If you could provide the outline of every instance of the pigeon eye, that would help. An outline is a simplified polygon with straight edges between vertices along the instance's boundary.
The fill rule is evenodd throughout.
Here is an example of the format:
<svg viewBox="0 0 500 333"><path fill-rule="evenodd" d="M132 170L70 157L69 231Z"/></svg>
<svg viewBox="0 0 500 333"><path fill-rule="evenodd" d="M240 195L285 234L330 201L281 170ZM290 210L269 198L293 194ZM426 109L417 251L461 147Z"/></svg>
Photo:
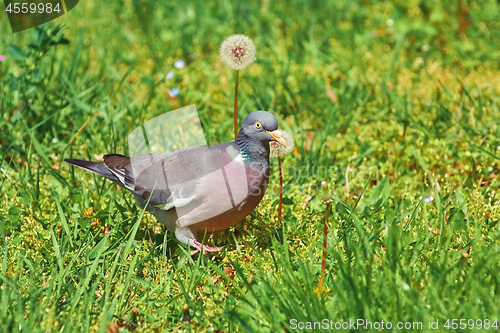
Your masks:
<svg viewBox="0 0 500 333"><path fill-rule="evenodd" d="M261 123L260 122L256 122L255 125L256 128L259 129L262 127Z"/></svg>

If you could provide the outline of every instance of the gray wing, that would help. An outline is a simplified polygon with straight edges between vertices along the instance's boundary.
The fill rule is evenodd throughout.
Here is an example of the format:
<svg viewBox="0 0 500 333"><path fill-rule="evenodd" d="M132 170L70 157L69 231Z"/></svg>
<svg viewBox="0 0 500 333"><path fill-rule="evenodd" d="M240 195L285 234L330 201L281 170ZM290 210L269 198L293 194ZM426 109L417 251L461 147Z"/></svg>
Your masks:
<svg viewBox="0 0 500 333"><path fill-rule="evenodd" d="M132 158L121 155L104 155L104 164L115 177L127 188L146 201L151 197L150 203L156 207L165 210L186 206L197 199L197 186L204 176L212 173L231 161L231 156L228 156L226 148L234 143L228 143L216 146L191 147L170 153L162 154L150 154Z"/></svg>

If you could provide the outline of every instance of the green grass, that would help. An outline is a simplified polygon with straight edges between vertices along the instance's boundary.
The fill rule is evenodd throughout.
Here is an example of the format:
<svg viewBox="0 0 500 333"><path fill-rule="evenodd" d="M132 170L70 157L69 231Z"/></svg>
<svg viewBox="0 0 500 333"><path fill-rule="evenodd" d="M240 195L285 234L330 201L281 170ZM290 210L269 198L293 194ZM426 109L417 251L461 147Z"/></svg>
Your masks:
<svg viewBox="0 0 500 333"><path fill-rule="evenodd" d="M125 1L96 2L83 0L68 14L41 27L13 35L0 4L0 53L7 57L0 65L0 327L2 332L162 332L268 332L293 331L290 321L304 322L364 320L393 323L393 333L397 322L422 322L425 332L430 322L440 321L438 332L451 331L443 327L447 319L496 320L500 309L500 235L498 190L500 173L499 107L500 103L500 30L498 1L433 1L289 1L285 2ZM296 149L283 159L285 190L283 220L277 224L277 160L273 160L272 178L264 200L246 221L220 235L216 244L228 246L214 257L189 256L152 216L136 207L132 196L109 181L63 163L63 158L100 159L104 153L128 154L128 133L149 119L182 106L196 104L208 142L230 141L233 135L232 121L234 73L219 60L218 49L224 38L235 33L246 33L257 44L257 61L240 74L240 122L249 111L261 109L276 113L281 127L293 134ZM329 222L325 291L318 297L324 210L317 189L324 178L335 195ZM168 91L176 86L181 94L169 98ZM173 65L180 58L187 64L178 70ZM169 70L175 71L174 79L164 79Z"/></svg>

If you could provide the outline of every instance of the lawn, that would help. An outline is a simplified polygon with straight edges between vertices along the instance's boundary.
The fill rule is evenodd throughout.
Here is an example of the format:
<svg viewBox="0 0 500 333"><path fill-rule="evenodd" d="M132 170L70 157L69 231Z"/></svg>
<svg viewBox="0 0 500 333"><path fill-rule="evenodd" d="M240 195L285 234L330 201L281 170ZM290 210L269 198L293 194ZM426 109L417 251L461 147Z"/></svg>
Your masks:
<svg viewBox="0 0 500 333"><path fill-rule="evenodd" d="M497 194L500 183L500 2L492 0L379 1L373 0L314 1L187 1L85 0L59 19L13 35L2 3L0 15L0 332L296 332L341 331L351 332L448 331L497 331L500 308L500 202ZM257 60L239 74L239 121L252 110L268 110L277 116L281 128L292 134L296 147L283 158L284 203L282 220L278 220L279 171L277 158L273 158L269 188L261 203L244 222L223 232L214 242L225 249L213 256L192 255L150 214L135 206L132 194L112 182L64 163L66 157L100 161L105 153L129 154L128 135L144 122L175 109L195 103L207 142L225 142L233 140L234 72L221 61L218 48L227 36L246 33L256 44ZM319 289L322 262L324 218L328 212L325 285ZM328 206L322 203L321 181L328 183L334 202Z"/></svg>

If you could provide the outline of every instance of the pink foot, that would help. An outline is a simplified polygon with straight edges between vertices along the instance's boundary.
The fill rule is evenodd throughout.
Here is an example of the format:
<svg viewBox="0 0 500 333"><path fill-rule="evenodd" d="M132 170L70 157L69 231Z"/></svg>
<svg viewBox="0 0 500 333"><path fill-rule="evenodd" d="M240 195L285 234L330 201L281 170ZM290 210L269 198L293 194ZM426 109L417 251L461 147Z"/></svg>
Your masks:
<svg viewBox="0 0 500 333"><path fill-rule="evenodd" d="M191 252L192 255L198 252L199 252L200 249L202 249L204 255L207 252L217 252L221 251L223 247L212 247L204 245L199 242L195 240L193 242L198 249Z"/></svg>

